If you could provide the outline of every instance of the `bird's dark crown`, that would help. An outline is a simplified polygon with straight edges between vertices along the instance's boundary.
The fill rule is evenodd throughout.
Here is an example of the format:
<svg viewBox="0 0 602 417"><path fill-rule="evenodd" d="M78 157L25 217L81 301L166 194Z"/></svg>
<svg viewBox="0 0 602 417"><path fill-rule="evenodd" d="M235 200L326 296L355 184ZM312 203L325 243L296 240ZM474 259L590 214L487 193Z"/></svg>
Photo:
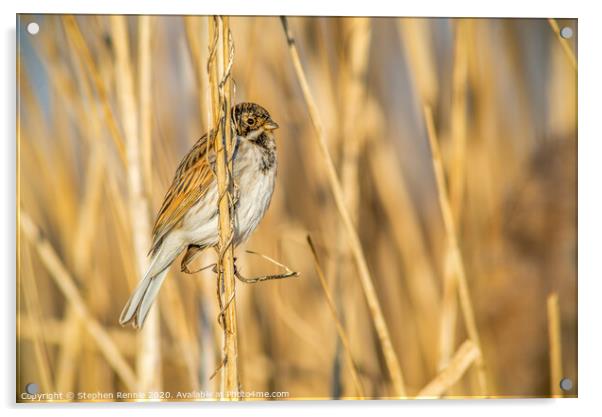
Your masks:
<svg viewBox="0 0 602 417"><path fill-rule="evenodd" d="M249 102L245 102L234 105L232 109L232 121L238 135L245 136L250 132L260 128L266 129L266 127L270 126L268 130L273 129L278 126L271 118L266 109L257 104Z"/></svg>

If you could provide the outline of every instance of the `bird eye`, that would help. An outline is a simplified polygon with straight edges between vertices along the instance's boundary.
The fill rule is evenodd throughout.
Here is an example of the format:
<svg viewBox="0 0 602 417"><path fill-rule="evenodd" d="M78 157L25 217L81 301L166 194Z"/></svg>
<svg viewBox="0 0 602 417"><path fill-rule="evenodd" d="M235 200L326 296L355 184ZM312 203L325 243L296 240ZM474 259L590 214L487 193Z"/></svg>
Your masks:
<svg viewBox="0 0 602 417"><path fill-rule="evenodd" d="M251 117L250 116L247 120L247 124L250 126L253 126L255 123L255 119Z"/></svg>

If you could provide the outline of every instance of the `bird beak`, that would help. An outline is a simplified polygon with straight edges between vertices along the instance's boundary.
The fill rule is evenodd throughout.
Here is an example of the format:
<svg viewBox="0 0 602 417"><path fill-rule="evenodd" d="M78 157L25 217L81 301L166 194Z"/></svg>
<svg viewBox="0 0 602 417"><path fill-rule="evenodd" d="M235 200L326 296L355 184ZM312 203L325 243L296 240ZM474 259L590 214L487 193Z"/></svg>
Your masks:
<svg viewBox="0 0 602 417"><path fill-rule="evenodd" d="M270 131L279 128L279 125L271 119L270 119L266 121L263 128Z"/></svg>

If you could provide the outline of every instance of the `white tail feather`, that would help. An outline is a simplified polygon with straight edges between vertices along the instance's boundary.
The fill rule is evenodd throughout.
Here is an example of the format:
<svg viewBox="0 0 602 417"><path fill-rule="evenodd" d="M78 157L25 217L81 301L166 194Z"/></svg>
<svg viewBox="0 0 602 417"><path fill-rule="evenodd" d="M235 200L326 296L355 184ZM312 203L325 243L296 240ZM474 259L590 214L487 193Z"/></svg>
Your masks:
<svg viewBox="0 0 602 417"><path fill-rule="evenodd" d="M145 277L140 283L133 293L123 310L120 317L119 322L122 326L131 322L135 328L141 328L144 323L152 305L167 274L169 268L166 268L157 275L150 277Z"/></svg>
<svg viewBox="0 0 602 417"><path fill-rule="evenodd" d="M136 328L141 328L144 323L152 305L165 278L170 266L173 261L179 254L183 250L184 246L178 233L172 233L162 244L154 255L143 280L139 284L131 296L124 308L120 316L119 322L122 326L131 323Z"/></svg>

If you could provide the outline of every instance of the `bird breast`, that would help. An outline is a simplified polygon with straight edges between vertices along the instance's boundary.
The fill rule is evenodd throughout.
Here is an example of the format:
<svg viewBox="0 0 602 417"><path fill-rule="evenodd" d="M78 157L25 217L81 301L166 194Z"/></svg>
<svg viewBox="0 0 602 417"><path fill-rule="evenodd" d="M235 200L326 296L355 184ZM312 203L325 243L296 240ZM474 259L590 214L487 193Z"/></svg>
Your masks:
<svg viewBox="0 0 602 417"><path fill-rule="evenodd" d="M245 241L255 229L265 214L269 206L274 189L277 167L274 142L272 138L267 138L266 143L260 143L247 140L240 140L234 160L234 179L236 186L235 192L237 199L235 210L235 243L239 244Z"/></svg>
<svg viewBox="0 0 602 417"><path fill-rule="evenodd" d="M274 189L277 165L274 141L272 137L264 144L237 137L237 144L234 157L233 174L235 184L234 197L236 202L234 221L234 244L238 245L246 240L259 224L269 206ZM181 231L185 241L203 246L215 246L218 242L217 184L215 179L201 200L193 206L185 216Z"/></svg>

